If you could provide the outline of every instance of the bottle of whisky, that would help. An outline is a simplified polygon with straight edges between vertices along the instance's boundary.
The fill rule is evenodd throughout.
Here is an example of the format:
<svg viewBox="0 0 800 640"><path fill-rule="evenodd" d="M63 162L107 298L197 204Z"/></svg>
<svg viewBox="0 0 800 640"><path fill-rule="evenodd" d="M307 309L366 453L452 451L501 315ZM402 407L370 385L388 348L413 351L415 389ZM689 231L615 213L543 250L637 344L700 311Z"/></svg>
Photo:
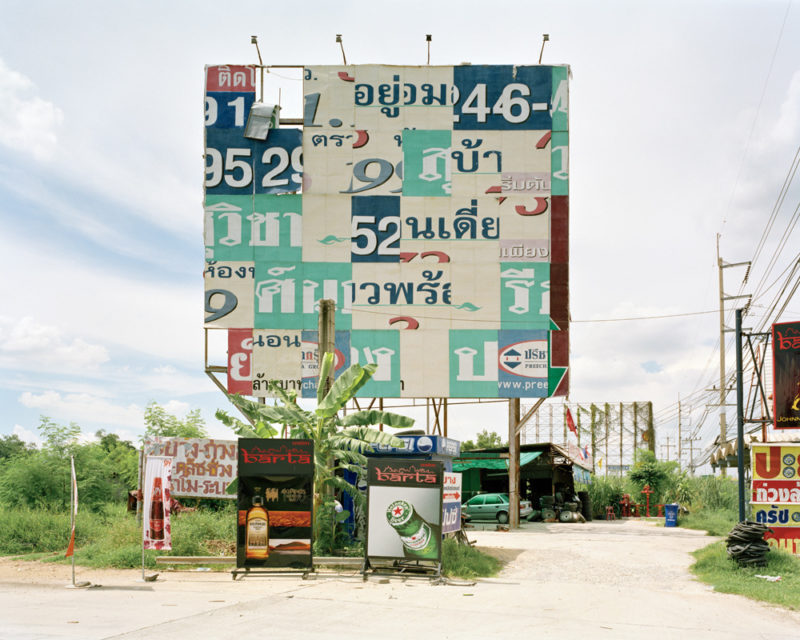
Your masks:
<svg viewBox="0 0 800 640"><path fill-rule="evenodd" d="M162 491L162 481L161 477L156 477L153 482L152 493L149 517L149 539L157 541L164 539L164 507Z"/></svg>
<svg viewBox="0 0 800 640"><path fill-rule="evenodd" d="M439 541L433 527L418 514L412 504L404 500L396 500L388 506L386 516L389 523L397 532L403 544L404 553L407 558L432 560L438 560L439 554Z"/></svg>
<svg viewBox="0 0 800 640"><path fill-rule="evenodd" d="M260 487L255 488L251 507L248 511L246 519L246 558L251 559L263 559L269 556L268 535L269 517L267 512L263 506L263 500Z"/></svg>

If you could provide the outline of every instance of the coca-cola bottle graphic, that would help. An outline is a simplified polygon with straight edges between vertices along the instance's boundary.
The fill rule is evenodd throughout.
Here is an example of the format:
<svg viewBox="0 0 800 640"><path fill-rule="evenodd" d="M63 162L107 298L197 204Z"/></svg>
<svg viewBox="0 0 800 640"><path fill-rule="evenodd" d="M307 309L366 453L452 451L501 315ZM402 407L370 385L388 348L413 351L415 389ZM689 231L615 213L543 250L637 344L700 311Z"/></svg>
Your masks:
<svg viewBox="0 0 800 640"><path fill-rule="evenodd" d="M164 539L164 505L162 491L162 481L160 477L156 477L153 483L152 494L149 517L149 539L158 541Z"/></svg>

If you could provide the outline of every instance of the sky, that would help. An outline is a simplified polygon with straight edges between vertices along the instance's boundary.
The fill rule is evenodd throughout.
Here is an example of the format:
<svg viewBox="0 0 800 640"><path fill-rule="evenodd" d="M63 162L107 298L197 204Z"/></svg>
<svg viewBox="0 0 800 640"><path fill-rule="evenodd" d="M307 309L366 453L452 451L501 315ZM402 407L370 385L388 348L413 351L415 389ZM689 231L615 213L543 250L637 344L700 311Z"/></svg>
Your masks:
<svg viewBox="0 0 800 640"><path fill-rule="evenodd" d="M264 62L269 65L340 64L343 58L335 34L341 34L348 63L426 64L426 34L431 34L430 64L536 64L546 32L542 64L570 64L570 234L571 403L653 401L659 447L677 436L678 399L684 426L706 447L720 431L710 387L719 383L719 296L716 242L726 263L753 261L748 283L743 285L744 266L724 269L726 294L755 294L744 326L756 329L776 316L769 308L797 259L800 233L793 225L800 189L791 179L800 132L800 5L788 1L538 2L405 2L400 9L375 1L271 3L241 1L224 11L211 2L77 2L5 0L0 30L0 248L7 264L0 283L0 435L13 434L35 443L40 416L79 424L87 436L100 428L134 441L143 433L143 408L155 401L177 416L199 407L213 437L233 436L212 414L228 402L204 373L202 192L204 64L257 64L251 35L257 35ZM507 433L507 407L495 404L453 406L449 413L449 436L465 441L483 429ZM302 83L276 70L268 90L280 88L285 116L300 116ZM800 320L800 294L786 304L781 321ZM728 371L734 371L732 338L726 344ZM425 409L408 409L423 429ZM730 300L728 311L745 301Z"/></svg>

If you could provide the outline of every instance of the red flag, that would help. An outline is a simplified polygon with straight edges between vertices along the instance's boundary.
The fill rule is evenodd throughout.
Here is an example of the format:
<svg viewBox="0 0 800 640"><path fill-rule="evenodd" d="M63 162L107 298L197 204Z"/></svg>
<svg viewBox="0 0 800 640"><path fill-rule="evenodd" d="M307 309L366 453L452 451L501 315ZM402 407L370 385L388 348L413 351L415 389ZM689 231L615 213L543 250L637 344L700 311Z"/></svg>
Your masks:
<svg viewBox="0 0 800 640"><path fill-rule="evenodd" d="M578 437L578 432L574 421L569 408L567 408L566 413L566 417L567 425L570 431Z"/></svg>
<svg viewBox="0 0 800 640"><path fill-rule="evenodd" d="M72 524L71 535L68 548L65 554L65 557L73 556L74 552L75 532L75 523L77 515L77 483L74 464L74 458L71 457L71 477L72 505L73 509L72 516Z"/></svg>

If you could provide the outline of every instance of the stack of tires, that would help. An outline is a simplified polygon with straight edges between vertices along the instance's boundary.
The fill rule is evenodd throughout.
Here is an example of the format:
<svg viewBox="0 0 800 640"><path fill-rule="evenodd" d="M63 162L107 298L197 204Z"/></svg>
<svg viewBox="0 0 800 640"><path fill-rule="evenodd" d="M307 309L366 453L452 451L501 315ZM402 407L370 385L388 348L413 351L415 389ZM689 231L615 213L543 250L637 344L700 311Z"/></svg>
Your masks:
<svg viewBox="0 0 800 640"><path fill-rule="evenodd" d="M559 520L564 523L577 522L582 519L578 513L579 504L576 502L565 502L559 515Z"/></svg>
<svg viewBox="0 0 800 640"><path fill-rule="evenodd" d="M588 491L579 491L578 496L580 500L581 506L581 512L587 522L592 520L592 509Z"/></svg>
<svg viewBox="0 0 800 640"><path fill-rule="evenodd" d="M554 508L555 498L550 495L540 496L541 517L543 521L547 522L550 521L556 521L556 513Z"/></svg>

